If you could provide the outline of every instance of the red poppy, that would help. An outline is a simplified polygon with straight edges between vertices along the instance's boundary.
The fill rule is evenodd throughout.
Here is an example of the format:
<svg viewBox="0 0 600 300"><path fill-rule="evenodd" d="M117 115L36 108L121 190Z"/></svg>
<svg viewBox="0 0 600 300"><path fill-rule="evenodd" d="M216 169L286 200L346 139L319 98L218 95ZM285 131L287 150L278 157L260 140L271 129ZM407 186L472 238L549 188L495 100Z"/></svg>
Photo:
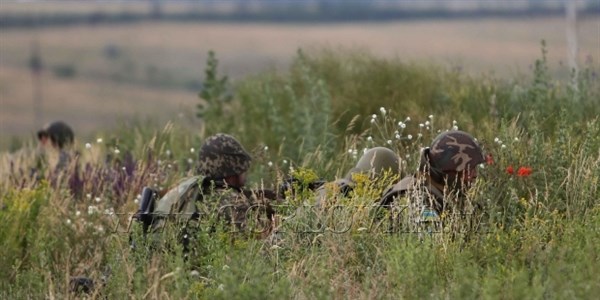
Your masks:
<svg viewBox="0 0 600 300"><path fill-rule="evenodd" d="M522 177L526 177L531 175L532 173L532 168L528 167L520 167L517 172L517 176Z"/></svg>
<svg viewBox="0 0 600 300"><path fill-rule="evenodd" d="M492 165L494 164L494 160L492 154L487 154L485 158L486 160L487 165Z"/></svg>
<svg viewBox="0 0 600 300"><path fill-rule="evenodd" d="M506 171L507 173L512 175L514 174L514 170L512 166L508 166L506 169Z"/></svg>

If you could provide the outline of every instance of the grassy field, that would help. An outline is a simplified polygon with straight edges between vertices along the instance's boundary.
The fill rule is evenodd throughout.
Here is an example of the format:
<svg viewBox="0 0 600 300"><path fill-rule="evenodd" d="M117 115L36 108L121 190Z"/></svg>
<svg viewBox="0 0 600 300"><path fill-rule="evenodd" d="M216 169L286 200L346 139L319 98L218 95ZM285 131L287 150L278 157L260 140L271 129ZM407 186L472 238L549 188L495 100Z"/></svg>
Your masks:
<svg viewBox="0 0 600 300"><path fill-rule="evenodd" d="M597 64L586 64L576 81L559 77L552 71L555 58L551 38L546 48L538 44L522 75L471 75L465 71L429 63L411 63L385 55L343 50L301 51L289 55L278 72L263 72L247 77L236 77L231 100L226 103L227 89L205 97L210 111L202 124L192 129L185 121L110 124L111 129L95 133L75 146L79 159L62 172L54 172L48 163L36 167L35 145L26 145L20 152L0 154L0 267L0 299L85 297L68 291L72 276L87 276L97 284L88 297L94 299L361 299L438 298L529 299L552 298L594 299L600 292L600 188L600 87ZM454 127L471 132L495 161L484 166L473 189L465 196L466 206L480 209L444 219L454 226L442 232L422 236L414 232L389 232L388 227L372 227L372 206L386 186L363 178L349 196L336 200L345 210L327 210L319 217L300 208L315 201L311 191L302 190L276 205L278 240L254 239L258 234L234 232L213 227L215 215L203 216L193 245L195 250L184 262L181 247L173 245L180 228L169 228L153 247L146 247L138 226L127 227L130 214L136 211L142 186L164 189L182 177L193 173L198 148L207 135L220 131L234 134L252 153L253 161L249 176L249 187L276 188L291 173L305 183L312 177L334 180L352 167L364 149L379 146L389 147L402 158L402 174L412 174L420 161L419 152L440 132ZM144 80L121 78L124 90L108 89L141 102L156 101L145 109L162 112L161 97L177 103L177 97L170 98L166 87L153 87ZM79 93L102 92L98 82L112 82L109 75L78 68L78 75L68 79L46 79L66 103L80 101L65 97L69 84L80 85ZM8 63L6 78L13 80L13 72L26 82L28 74L17 64ZM158 47L165 43L153 38L132 35L127 38ZM530 175L510 174L509 168L531 167ZM121 99L113 99L114 109L131 113ZM218 92L222 86L216 79L204 82ZM54 52L65 63L75 53ZM191 106L181 106L185 118L196 111ZM179 37L190 49L199 41ZM89 111L99 115L105 104ZM135 86L141 98L130 92L129 86ZM157 30L174 24L155 24ZM165 63L156 56L152 63ZM138 245L132 249L130 236ZM82 64L90 57L82 54Z"/></svg>
<svg viewBox="0 0 600 300"><path fill-rule="evenodd" d="M27 135L35 131L35 125L56 119L63 119L74 125L81 136L110 127L117 118L129 119L134 116L157 119L162 121L176 119L180 112L187 112L196 102L203 78L203 68L208 50L215 50L220 61L220 72L229 76L236 82L252 74L271 69L285 70L298 48L309 49L359 49L382 58L398 58L403 61L430 63L472 74L493 73L508 79L519 73L528 73L539 52L539 43L542 38L547 41L549 68L563 79L567 73L564 63L566 50L563 18L504 19L392 22L386 23L296 24L159 23L153 22L125 25L82 26L61 28L13 29L0 31L0 126L2 130L2 148L6 149L8 139L13 135ZM32 45L35 40L40 42L41 56L46 69L43 75L43 120L33 121L31 80L28 69ZM598 16L581 20L579 25L580 63L597 65L600 54Z"/></svg>

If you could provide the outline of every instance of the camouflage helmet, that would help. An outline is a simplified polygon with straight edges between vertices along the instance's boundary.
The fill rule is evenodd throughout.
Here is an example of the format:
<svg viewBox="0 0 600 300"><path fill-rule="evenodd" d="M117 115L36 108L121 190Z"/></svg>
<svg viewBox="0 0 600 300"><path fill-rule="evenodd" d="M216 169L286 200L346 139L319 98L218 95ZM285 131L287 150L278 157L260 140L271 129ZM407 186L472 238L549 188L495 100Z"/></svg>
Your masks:
<svg viewBox="0 0 600 300"><path fill-rule="evenodd" d="M432 143L428 153L428 158L431 168L442 172L453 171L458 172L468 170L485 161L482 149L471 135L462 131L447 131L437 136Z"/></svg>
<svg viewBox="0 0 600 300"><path fill-rule="evenodd" d="M37 133L38 139L42 139L44 137L50 138L51 142L59 148L63 149L62 148L73 143L74 139L74 135L73 131L69 125L62 121L56 121L46 125Z"/></svg>
<svg viewBox="0 0 600 300"><path fill-rule="evenodd" d="M375 147L365 152L361 158L360 158L355 167L350 170L344 178L348 180L352 180L352 174L357 173L369 173L371 176L376 177L383 174L384 171L390 171L394 175L398 175L400 172L400 159L391 149L383 147Z"/></svg>
<svg viewBox="0 0 600 300"><path fill-rule="evenodd" d="M238 175L247 171L250 166L251 158L249 154L237 140L229 135L220 133L215 135L211 136L206 139L199 152L199 165L198 169L199 173L214 179L219 179L234 175Z"/></svg>

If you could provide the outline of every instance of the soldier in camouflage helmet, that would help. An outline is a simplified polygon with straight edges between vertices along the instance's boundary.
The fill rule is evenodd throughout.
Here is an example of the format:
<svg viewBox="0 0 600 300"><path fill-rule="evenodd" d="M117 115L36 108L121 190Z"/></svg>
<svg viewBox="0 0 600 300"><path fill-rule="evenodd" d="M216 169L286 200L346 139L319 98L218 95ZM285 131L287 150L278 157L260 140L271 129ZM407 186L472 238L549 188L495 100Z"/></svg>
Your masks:
<svg viewBox="0 0 600 300"><path fill-rule="evenodd" d="M258 199L245 196L242 190L246 182L246 174L250 166L251 158L249 154L237 140L229 135L220 133L206 138L199 152L199 165L197 175L183 180L175 187L167 192L157 203L154 212L158 219L151 226L155 230L164 226L169 219L197 224L199 220L216 215L223 224L233 225L233 229L238 230L246 229L253 209L260 208L260 204ZM194 236L192 231L185 229L185 234L182 234L182 242L186 251L193 245ZM195 226L185 226L190 229ZM261 222L260 226L267 226Z"/></svg>
<svg viewBox="0 0 600 300"><path fill-rule="evenodd" d="M460 207L462 199L477 177L477 166L485 161L482 149L473 137L467 132L457 131L449 131L439 134L433 141L430 147L422 150L421 155L421 162L417 174L406 177L392 187L385 193L380 202L381 206L390 207L394 204L404 205L403 210L408 213L412 224L425 223L435 223L440 226L440 216L451 206Z"/></svg>
<svg viewBox="0 0 600 300"><path fill-rule="evenodd" d="M62 170L68 165L71 159L70 149L74 141L74 133L71 127L62 121L56 121L48 124L38 131L37 134L41 152L45 152L45 149L51 148L58 153L58 159L54 170Z"/></svg>
<svg viewBox="0 0 600 300"><path fill-rule="evenodd" d="M316 205L319 206L325 202L329 202L333 199L332 195L347 195L354 187L356 183L352 178L358 174L362 174L366 175L372 180L376 181L383 178L384 175L391 176L400 176L400 159L392 150L384 147L375 147L365 152L359 160L354 168L350 169L348 173L342 178L326 184L321 187L317 190L317 198Z"/></svg>

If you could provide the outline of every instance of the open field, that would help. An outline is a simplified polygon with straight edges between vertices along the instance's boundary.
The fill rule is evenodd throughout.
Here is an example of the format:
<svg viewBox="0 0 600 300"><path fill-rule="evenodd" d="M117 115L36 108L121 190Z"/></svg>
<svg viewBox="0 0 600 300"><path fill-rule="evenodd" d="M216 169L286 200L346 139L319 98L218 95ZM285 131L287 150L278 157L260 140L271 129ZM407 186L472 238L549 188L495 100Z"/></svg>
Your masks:
<svg viewBox="0 0 600 300"><path fill-rule="evenodd" d="M179 111L192 111L203 76L203 69L208 49L216 50L222 72L237 81L248 75L272 69L283 69L288 65L298 49L345 48L360 48L379 57L438 64L473 74L494 73L502 77L508 77L520 72L528 72L533 62L540 54L540 39L547 40L549 65L554 74L566 74L564 63L566 50L564 18L553 17L516 20L498 19L394 22L384 23L295 24L241 23L172 23L150 22L127 25L84 26L60 28L0 30L0 124L3 143L11 136L29 134L35 131L34 124L62 118L73 124L79 133L84 134L113 125L116 117L156 117L160 120L176 118ZM579 24L580 62L597 65L600 58L600 16L584 18ZM32 121L32 83L28 68L32 45L36 40L40 42L41 56L46 69L43 74L43 120Z"/></svg>

